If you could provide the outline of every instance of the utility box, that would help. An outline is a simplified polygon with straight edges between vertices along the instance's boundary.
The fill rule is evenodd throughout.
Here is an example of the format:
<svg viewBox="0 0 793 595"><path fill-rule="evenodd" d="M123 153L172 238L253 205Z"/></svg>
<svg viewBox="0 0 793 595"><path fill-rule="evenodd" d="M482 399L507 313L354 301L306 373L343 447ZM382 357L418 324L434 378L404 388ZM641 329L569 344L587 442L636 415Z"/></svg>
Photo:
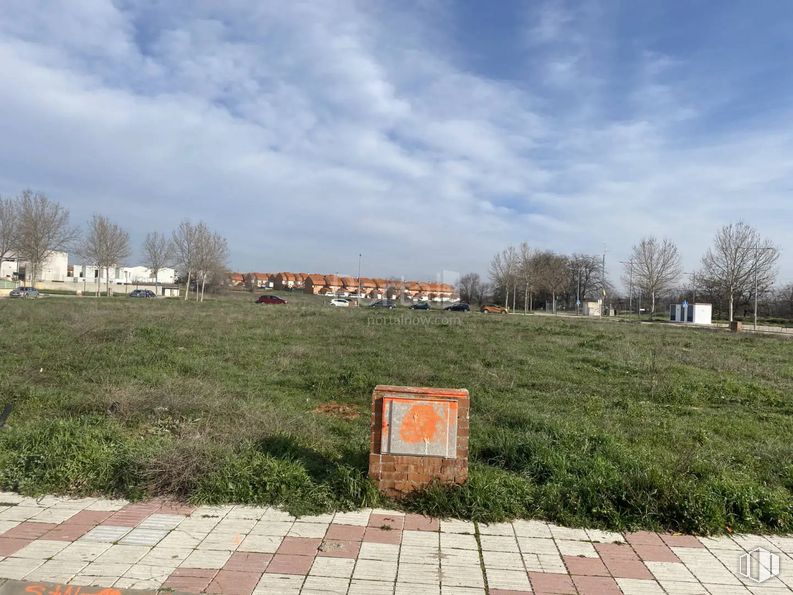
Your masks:
<svg viewBox="0 0 793 595"><path fill-rule="evenodd" d="M670 304L670 321L673 322L707 325L712 324L712 305L708 303L701 303L689 304L685 302L681 304Z"/></svg>
<svg viewBox="0 0 793 595"><path fill-rule="evenodd" d="M598 317L602 315L603 307L602 300L595 301L584 301L582 307L582 314L585 316L598 316Z"/></svg>
<svg viewBox="0 0 793 595"><path fill-rule="evenodd" d="M372 412L369 475L377 484L380 491L391 497L402 497L435 481L451 484L462 484L468 479L469 394L466 389L456 389L377 385L372 396Z"/></svg>

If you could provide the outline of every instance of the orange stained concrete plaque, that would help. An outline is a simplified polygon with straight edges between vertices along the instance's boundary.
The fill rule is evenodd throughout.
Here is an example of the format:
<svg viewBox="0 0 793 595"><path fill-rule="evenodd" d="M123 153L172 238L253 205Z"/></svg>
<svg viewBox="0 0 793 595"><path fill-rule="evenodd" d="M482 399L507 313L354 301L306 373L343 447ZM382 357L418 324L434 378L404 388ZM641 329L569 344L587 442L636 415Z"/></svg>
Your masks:
<svg viewBox="0 0 793 595"><path fill-rule="evenodd" d="M456 453L457 413L458 405L457 400L438 398L440 399L425 398L421 399L391 396L383 398L383 408L381 442L382 452L391 454L435 456L455 459Z"/></svg>

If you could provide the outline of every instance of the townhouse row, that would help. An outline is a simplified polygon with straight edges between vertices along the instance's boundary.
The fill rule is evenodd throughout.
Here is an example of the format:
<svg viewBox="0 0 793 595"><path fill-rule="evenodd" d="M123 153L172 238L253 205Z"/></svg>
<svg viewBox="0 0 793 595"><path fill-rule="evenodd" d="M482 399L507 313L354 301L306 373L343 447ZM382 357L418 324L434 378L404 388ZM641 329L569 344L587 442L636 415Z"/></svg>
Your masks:
<svg viewBox="0 0 793 595"><path fill-rule="evenodd" d="M373 299L405 299L411 301L453 301L455 297L454 286L446 283L440 283L391 279L314 274L282 272L278 273L231 273L230 278L231 286L243 286L253 289L299 290L310 294L334 297L358 296Z"/></svg>

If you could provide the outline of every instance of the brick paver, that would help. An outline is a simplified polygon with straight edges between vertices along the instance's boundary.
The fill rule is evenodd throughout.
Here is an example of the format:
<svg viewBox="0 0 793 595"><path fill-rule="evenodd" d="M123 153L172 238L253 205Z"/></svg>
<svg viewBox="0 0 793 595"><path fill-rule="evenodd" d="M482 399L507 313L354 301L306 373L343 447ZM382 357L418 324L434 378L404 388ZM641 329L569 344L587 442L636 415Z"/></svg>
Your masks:
<svg viewBox="0 0 793 595"><path fill-rule="evenodd" d="M132 504L117 500L46 497L38 500L0 491L0 500L8 505L0 514L0 584L5 580L40 581L95 587L241 595L280 593L404 594L577 595L701 593L793 593L793 536L733 536L707 538L642 531L623 534L607 531L569 528L532 520L487 524L450 519L442 520L390 510L364 510L296 518L279 509L244 506L195 507L158 501ZM739 557L759 545L780 556L780 574L759 585L738 574Z"/></svg>

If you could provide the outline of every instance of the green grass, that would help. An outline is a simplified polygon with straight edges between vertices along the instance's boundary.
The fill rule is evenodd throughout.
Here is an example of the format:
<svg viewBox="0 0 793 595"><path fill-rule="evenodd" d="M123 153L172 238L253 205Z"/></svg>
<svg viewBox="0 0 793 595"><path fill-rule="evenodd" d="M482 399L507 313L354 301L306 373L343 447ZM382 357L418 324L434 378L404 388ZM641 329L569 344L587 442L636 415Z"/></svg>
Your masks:
<svg viewBox="0 0 793 595"><path fill-rule="evenodd" d="M371 390L378 383L469 388L471 395L471 475L465 487L432 487L400 505L414 511L487 520L521 517L614 529L645 528L701 533L793 531L793 340L627 322L449 313L460 325L367 324L371 309L332 309L311 296L290 293L288 306L254 305L251 294L243 293L199 304L170 300L58 298L1 302L0 395L16 405L0 435L0 487L34 495L47 492L128 496L170 495L198 502L282 503L295 513L394 503L383 501L366 477ZM361 415L350 421L313 411L329 400L352 406ZM436 312L415 312L411 316L444 316Z"/></svg>

